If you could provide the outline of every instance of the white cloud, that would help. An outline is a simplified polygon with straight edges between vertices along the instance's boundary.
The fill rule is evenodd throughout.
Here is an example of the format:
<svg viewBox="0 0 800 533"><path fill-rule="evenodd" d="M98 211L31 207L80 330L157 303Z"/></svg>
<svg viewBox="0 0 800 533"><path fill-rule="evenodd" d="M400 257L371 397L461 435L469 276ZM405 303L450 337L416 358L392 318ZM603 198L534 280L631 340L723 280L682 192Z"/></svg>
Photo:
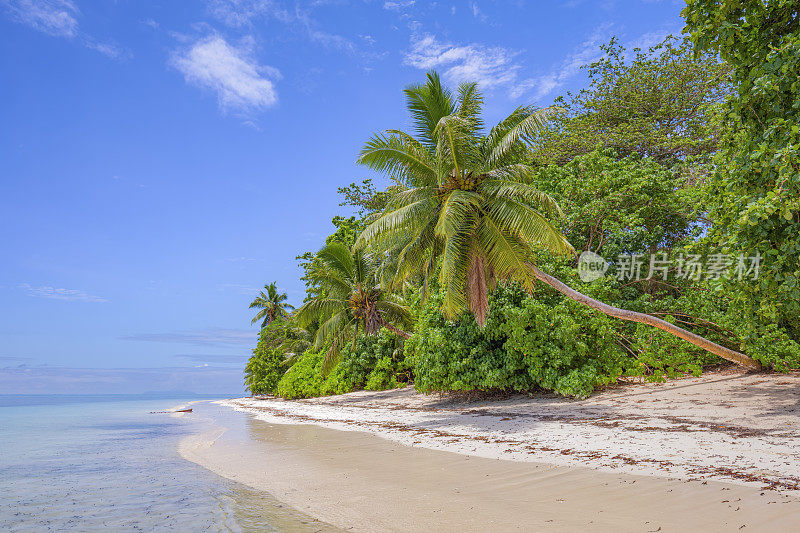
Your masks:
<svg viewBox="0 0 800 533"><path fill-rule="evenodd" d="M219 36L214 35L198 40L191 47L174 52L170 63L183 74L187 82L217 92L220 107L223 111L234 110L245 112L262 109L272 106L277 102L277 95L272 80L280 79L280 72L275 68L258 64L252 56L252 40L245 40L240 47L233 46Z"/></svg>
<svg viewBox="0 0 800 533"><path fill-rule="evenodd" d="M361 53L358 46L351 40L341 35L320 29L312 14L317 7L333 4L339 4L343 0L317 0L303 5L296 3L293 10L287 9L274 0L207 0L207 8L210 14L228 26L235 27L252 26L256 20L275 20L291 29L302 33L312 42L327 48L340 50L355 55L360 55L367 59L375 59L375 53ZM404 1L399 4L413 4L413 2Z"/></svg>
<svg viewBox="0 0 800 533"><path fill-rule="evenodd" d="M13 19L44 33L55 36L71 38L77 34L78 24L76 17L79 11L76 5L70 0L0 0L0 4L8 11Z"/></svg>
<svg viewBox="0 0 800 533"><path fill-rule="evenodd" d="M125 56L125 53L118 47L112 44L108 43L97 42L92 40L87 40L84 45L89 48L95 50L108 57L112 59L119 59Z"/></svg>
<svg viewBox="0 0 800 533"><path fill-rule="evenodd" d="M209 0L208 5L208 10L210 14L227 25L234 27L239 27L251 24L254 19L259 18L271 17L284 22L288 21L289 17L289 13L284 9L276 5L275 1L269 0Z"/></svg>
<svg viewBox="0 0 800 533"><path fill-rule="evenodd" d="M459 83L465 81L475 81L484 89L507 88L510 98L518 98L532 92L534 100L540 100L563 86L580 72L581 67L599 59L603 53L599 46L610 39L611 24L603 24L595 29L586 39L548 72L538 76L522 78L522 65L517 61L518 51L501 47L492 47L477 43L467 44L453 44L439 41L434 35L415 32L411 38L411 47L404 57L404 64L425 70L439 69L448 83ZM663 38L664 32L654 32L642 35L634 44L649 45L659 41Z"/></svg>
<svg viewBox="0 0 800 533"><path fill-rule="evenodd" d="M481 11L477 3L478 2L471 2L470 6L474 17L479 20L484 21L487 19L486 15Z"/></svg>
<svg viewBox="0 0 800 533"><path fill-rule="evenodd" d="M582 66L598 60L602 55L601 44L609 39L610 24L604 24L599 27L558 65L548 73L534 78L529 78L518 83L511 91L511 97L518 97L530 90L534 90L534 98L538 100L546 96L555 90L561 87L570 79L580 72Z"/></svg>
<svg viewBox="0 0 800 533"><path fill-rule="evenodd" d="M387 10L400 11L404 9L412 6L415 4L415 0L396 0L392 1L384 1L383 8Z"/></svg>
<svg viewBox="0 0 800 533"><path fill-rule="evenodd" d="M72 0L0 0L0 7L4 7L12 20L26 25L48 35L70 39L77 37L79 42L88 48L99 52L113 59L121 59L130 55L115 45L110 43L101 42L80 31L77 19L80 10Z"/></svg>
<svg viewBox="0 0 800 533"><path fill-rule="evenodd" d="M316 21L312 18L310 10L303 10L298 6L295 10L295 20L304 31L310 40L327 48L332 48L341 50L353 54L357 53L357 48L353 42L343 36L318 29Z"/></svg>
<svg viewBox="0 0 800 533"><path fill-rule="evenodd" d="M447 82L456 83L467 81L475 81L483 88L488 89L500 86L509 86L517 80L519 67L513 60L517 52L501 47L489 47L479 44L457 45L439 42L432 34L412 36L411 50L405 55L404 64L426 70L437 68L443 69L443 74Z"/></svg>
<svg viewBox="0 0 800 533"><path fill-rule="evenodd" d="M70 301L76 301L102 303L107 301L106 299L92 295L80 290L73 289L57 288L49 286L39 286L35 287L26 283L19 287L27 291L30 296L59 300Z"/></svg>

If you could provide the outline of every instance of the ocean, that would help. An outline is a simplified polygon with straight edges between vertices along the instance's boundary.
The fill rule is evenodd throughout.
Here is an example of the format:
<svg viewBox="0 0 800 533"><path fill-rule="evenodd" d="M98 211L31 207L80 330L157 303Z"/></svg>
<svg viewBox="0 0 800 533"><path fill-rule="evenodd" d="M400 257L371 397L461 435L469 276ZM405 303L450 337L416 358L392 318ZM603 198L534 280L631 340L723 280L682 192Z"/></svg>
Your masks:
<svg viewBox="0 0 800 533"><path fill-rule="evenodd" d="M264 531L296 532L325 530L324 525L283 506L270 495L230 481L181 458L176 445L182 437L202 430L211 421L199 415L178 417L156 412L169 410L198 399L112 395L0 395L0 531Z"/></svg>

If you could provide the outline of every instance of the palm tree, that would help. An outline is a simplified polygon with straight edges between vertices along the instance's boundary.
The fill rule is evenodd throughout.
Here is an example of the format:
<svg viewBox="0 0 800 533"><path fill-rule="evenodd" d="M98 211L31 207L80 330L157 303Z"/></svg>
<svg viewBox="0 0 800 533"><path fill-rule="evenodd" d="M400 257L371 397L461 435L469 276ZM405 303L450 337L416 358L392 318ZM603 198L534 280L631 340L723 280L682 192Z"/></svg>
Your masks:
<svg viewBox="0 0 800 533"><path fill-rule="evenodd" d="M534 169L523 162L527 142L546 122L554 108L539 109L521 106L486 133L481 118L482 98L475 83L462 83L456 96L443 87L437 73L430 72L425 83L404 90L416 135L397 130L374 135L362 149L358 162L374 170L388 174L398 185L381 216L367 227L358 238L357 246L371 246L396 256L396 282L420 274L426 279L440 259L439 279L444 292L443 311L451 318L468 309L473 313L479 325L484 326L488 304L488 292L497 279L515 279L531 292L537 278L569 297L611 316L655 326L736 363L757 368L758 362L654 317L608 306L579 293L535 267L534 249L544 249L556 254L573 255L573 248L549 220L561 212L552 198L528 184Z"/></svg>
<svg viewBox="0 0 800 533"><path fill-rule="evenodd" d="M340 348L347 340L355 338L359 331L372 335L384 327L404 338L408 338L409 334L395 326L391 322L406 326L410 321L410 312L399 300L397 296L382 289L379 282L379 268L376 260L362 250L352 251L342 243L334 242L324 247L317 255L317 260L310 275L325 290L298 309L294 317L300 326L307 326L316 321L320 323L314 342L314 349L320 349L326 342L330 344L325 359L325 367L330 368L337 358Z"/></svg>
<svg viewBox="0 0 800 533"><path fill-rule="evenodd" d="M260 309L251 321L251 325L263 319L261 326L263 328L270 324L277 318L284 318L288 317L288 312L295 308L286 302L288 297L286 293L279 293L275 281L263 287L267 292L262 291L248 307Z"/></svg>
<svg viewBox="0 0 800 533"><path fill-rule="evenodd" d="M405 90L417 137L395 130L373 136L360 153L359 162L374 170L386 172L399 186L381 217L368 226L359 238L358 245L370 245L397 253L397 282L421 271L426 276L432 271L434 259L441 257L440 282L444 292L444 310L451 318L468 309L473 312L479 324L483 326L488 306L488 292L498 278L514 278L531 291L536 279L526 264L532 260L531 246L542 247L557 254L573 254L573 248L547 217L560 213L556 201L524 182L533 170L519 161L525 152L524 140L544 125L552 109L537 110L530 107L520 107L484 135L481 117L482 99L475 83L461 84L456 97L443 87L437 74L431 72L426 83Z"/></svg>

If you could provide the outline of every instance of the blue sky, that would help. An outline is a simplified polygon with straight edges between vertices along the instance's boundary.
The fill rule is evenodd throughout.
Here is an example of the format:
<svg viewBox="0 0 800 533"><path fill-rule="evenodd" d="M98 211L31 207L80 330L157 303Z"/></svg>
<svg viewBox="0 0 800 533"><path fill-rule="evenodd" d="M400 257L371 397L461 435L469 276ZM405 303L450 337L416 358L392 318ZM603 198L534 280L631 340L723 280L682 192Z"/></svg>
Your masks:
<svg viewBox="0 0 800 533"><path fill-rule="evenodd" d="M448 83L477 80L486 93L486 119L491 124L520 104L548 105L555 97L586 83L579 66L598 58L599 46L615 34L627 45L648 45L682 29L680 1L472 1L442 2L358 0L299 2L260 0L155 1L0 0L0 106L3 126L0 130L0 393L43 392L121 393L160 390L233 393L241 391L241 369L257 337L247 305L265 282L276 280L296 304L303 296L295 255L320 247L335 214L347 214L335 192L338 187L373 175L354 164L358 150L373 131L407 126L401 88L422 79L427 69L437 68Z"/></svg>

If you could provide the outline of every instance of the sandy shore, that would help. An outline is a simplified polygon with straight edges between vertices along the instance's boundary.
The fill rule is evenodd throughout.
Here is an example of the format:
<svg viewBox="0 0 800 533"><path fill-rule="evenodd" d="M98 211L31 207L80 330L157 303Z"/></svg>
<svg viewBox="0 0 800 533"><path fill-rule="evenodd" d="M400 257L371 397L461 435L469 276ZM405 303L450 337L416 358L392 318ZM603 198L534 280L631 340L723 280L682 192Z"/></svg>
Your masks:
<svg viewBox="0 0 800 533"><path fill-rule="evenodd" d="M718 374L657 384L625 386L609 390L582 401L570 401L553 396L521 397L468 403L420 395L408 389L376 393L362 392L313 400L247 399L231 400L224 403L247 414L246 430L235 432L223 427L182 442L183 456L234 480L268 491L291 506L338 527L360 531L406 531L551 530L644 531L788 531L800 528L800 376Z"/></svg>

